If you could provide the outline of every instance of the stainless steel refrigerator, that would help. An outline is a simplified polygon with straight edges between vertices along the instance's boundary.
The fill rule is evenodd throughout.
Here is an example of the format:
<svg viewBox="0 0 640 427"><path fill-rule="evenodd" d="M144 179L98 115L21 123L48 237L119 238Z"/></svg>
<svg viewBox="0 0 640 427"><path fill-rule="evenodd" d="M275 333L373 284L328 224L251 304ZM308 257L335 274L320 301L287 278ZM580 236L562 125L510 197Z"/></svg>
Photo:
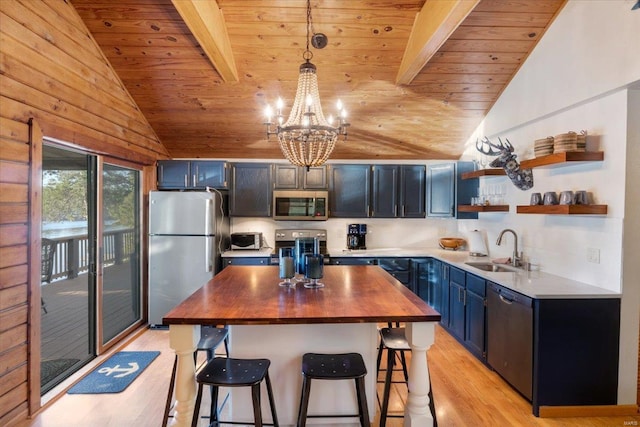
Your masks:
<svg viewBox="0 0 640 427"><path fill-rule="evenodd" d="M152 327L161 325L163 316L211 279L221 267L221 253L229 247L229 221L226 197L217 192L186 192L152 191L149 196L149 323Z"/></svg>

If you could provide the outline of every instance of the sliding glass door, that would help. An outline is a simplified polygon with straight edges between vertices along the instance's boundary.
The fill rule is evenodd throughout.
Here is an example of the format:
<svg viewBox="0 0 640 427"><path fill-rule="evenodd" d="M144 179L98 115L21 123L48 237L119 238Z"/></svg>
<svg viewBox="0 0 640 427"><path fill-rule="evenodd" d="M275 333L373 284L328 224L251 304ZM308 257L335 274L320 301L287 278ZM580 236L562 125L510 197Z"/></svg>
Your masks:
<svg viewBox="0 0 640 427"><path fill-rule="evenodd" d="M102 256L101 317L100 328L101 344L106 344L141 319L140 252L140 204L139 171L111 164L104 163L102 170L102 230L103 240Z"/></svg>
<svg viewBox="0 0 640 427"><path fill-rule="evenodd" d="M141 323L142 316L140 255L141 211L140 170L88 154L52 145L45 145L43 149L42 214L41 346L41 392L44 394Z"/></svg>

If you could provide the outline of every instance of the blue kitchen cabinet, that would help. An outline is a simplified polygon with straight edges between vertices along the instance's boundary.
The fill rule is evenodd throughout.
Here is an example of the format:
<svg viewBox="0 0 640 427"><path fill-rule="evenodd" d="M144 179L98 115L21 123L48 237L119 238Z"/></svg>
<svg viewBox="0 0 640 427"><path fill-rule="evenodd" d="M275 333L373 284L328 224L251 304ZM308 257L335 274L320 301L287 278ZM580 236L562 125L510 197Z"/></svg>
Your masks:
<svg viewBox="0 0 640 427"><path fill-rule="evenodd" d="M415 290L412 282L411 265L411 258L387 257L389 258L381 258L377 259L377 264L399 281L411 290L415 292Z"/></svg>
<svg viewBox="0 0 640 427"><path fill-rule="evenodd" d="M164 160L157 162L157 186L159 190L203 190L208 187L218 189L228 189L228 164L223 161L189 160Z"/></svg>
<svg viewBox="0 0 640 427"><path fill-rule="evenodd" d="M478 178L473 179L463 180L461 176L463 173L473 171L473 162L450 162L450 163L431 165L427 165L427 216L432 217L467 219L478 219L478 212L457 212L457 205L471 205L471 197L476 196L478 185Z"/></svg>
<svg viewBox="0 0 640 427"><path fill-rule="evenodd" d="M372 202L371 217L384 218L421 218L425 216L425 206L426 184L425 165L375 165L371 167L372 179L372 191L371 198Z"/></svg>
<svg viewBox="0 0 640 427"><path fill-rule="evenodd" d="M371 203L370 200L370 190L371 182L369 165L353 164L339 164L331 166L330 175L330 191L329 196L330 200L329 207L331 217L360 218L368 218Z"/></svg>
<svg viewBox="0 0 640 427"><path fill-rule="evenodd" d="M486 284L484 279L466 272L465 307L465 319L464 342L469 350L482 360L486 360L486 341L485 337L486 315Z"/></svg>
<svg viewBox="0 0 640 427"><path fill-rule="evenodd" d="M274 189L305 190L326 190L328 187L328 173L327 175L328 166L324 165L316 167L312 167L308 170L304 167L288 164L275 164L274 179Z"/></svg>
<svg viewBox="0 0 640 427"><path fill-rule="evenodd" d="M261 217L272 217L272 165L263 163L236 163L232 165L232 172L230 202L230 216Z"/></svg>
<svg viewBox="0 0 640 427"><path fill-rule="evenodd" d="M450 267L449 278L449 330L459 341L463 342L465 335L465 291L466 275L464 271L454 267Z"/></svg>
<svg viewBox="0 0 640 427"><path fill-rule="evenodd" d="M413 272L415 279L415 290L416 294L435 310L442 314L443 298L442 283L441 279L442 263L438 260L430 258L424 259L414 259L413 262L414 267Z"/></svg>

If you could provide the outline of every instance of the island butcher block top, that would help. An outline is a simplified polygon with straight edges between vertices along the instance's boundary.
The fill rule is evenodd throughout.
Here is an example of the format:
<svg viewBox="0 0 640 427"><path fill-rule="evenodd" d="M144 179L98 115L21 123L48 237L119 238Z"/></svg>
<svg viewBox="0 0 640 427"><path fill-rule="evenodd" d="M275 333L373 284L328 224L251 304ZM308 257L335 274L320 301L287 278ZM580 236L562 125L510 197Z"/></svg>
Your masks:
<svg viewBox="0 0 640 427"><path fill-rule="evenodd" d="M300 284L291 288L279 286L278 266L230 266L223 270L188 298L169 312L163 319L164 324L221 324L236 325L391 322L438 322L441 315L385 271L377 266L324 266L323 288L309 289Z"/></svg>

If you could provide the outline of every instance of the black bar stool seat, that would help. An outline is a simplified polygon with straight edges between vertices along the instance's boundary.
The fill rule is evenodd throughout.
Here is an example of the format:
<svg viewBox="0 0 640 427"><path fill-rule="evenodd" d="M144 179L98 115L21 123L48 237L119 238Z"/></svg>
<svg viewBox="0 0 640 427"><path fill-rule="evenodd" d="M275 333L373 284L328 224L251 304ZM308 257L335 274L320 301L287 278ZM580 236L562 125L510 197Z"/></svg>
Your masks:
<svg viewBox="0 0 640 427"><path fill-rule="evenodd" d="M192 423L192 427L197 427L204 384L212 387L212 396L210 418L211 424L247 424L243 423L220 421L217 406L219 387L251 387L254 418L254 425L258 427L263 426L261 407L260 384L264 380L266 385L273 422L271 425L278 426L278 422L271 384L268 373L270 363L269 359L241 359L216 357L201 370L196 377L198 384L198 390Z"/></svg>
<svg viewBox="0 0 640 427"><path fill-rule="evenodd" d="M411 349L405 334L405 328L401 327L389 327L380 329L380 346L378 351L377 366L377 373L379 374L383 349L387 349L387 363L384 383L383 400L381 406L380 427L385 427L387 418L390 417L403 417L399 415L388 415L388 408L391 384L395 382L398 383L408 383L408 374L404 352L411 351ZM393 381L392 379L397 351L401 358L402 369L404 376L404 381Z"/></svg>
<svg viewBox="0 0 640 427"><path fill-rule="evenodd" d="M322 418L359 417L361 426L366 427L370 427L370 423L365 391L364 378L367 373L366 367L362 357L359 353L329 354L307 353L303 355L302 363L303 387L300 404L297 427L305 427L307 418ZM323 380L346 380L351 379L355 380L356 390L359 412L357 415L307 415L309 401L309 397L312 379Z"/></svg>

